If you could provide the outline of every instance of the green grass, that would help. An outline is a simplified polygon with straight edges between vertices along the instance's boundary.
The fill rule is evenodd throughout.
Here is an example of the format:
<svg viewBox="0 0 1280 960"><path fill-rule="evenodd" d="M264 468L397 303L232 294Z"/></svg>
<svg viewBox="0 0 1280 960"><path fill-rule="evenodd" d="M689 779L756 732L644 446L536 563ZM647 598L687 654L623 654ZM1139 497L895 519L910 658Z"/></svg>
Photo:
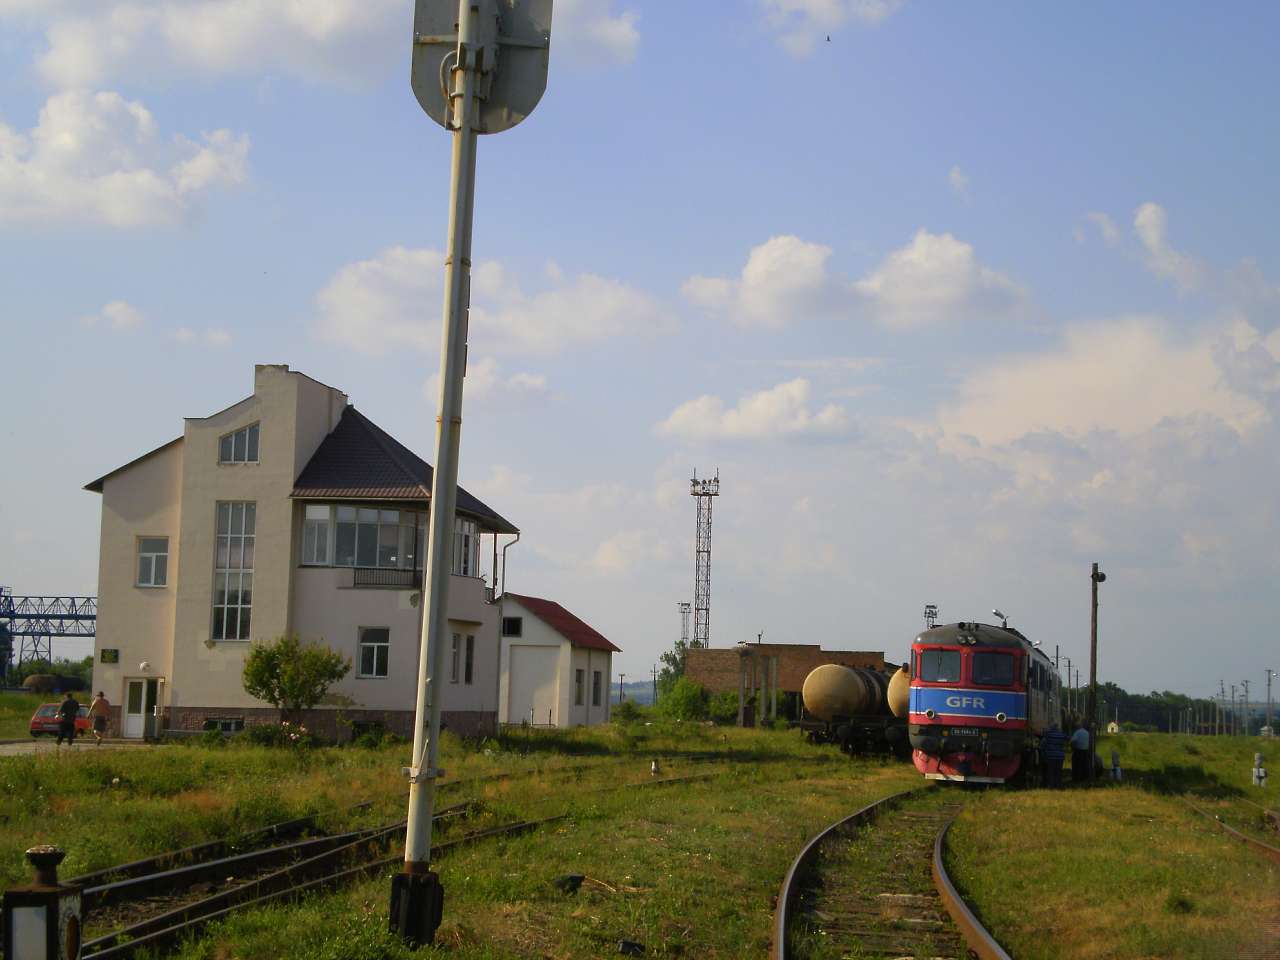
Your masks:
<svg viewBox="0 0 1280 960"><path fill-rule="evenodd" d="M1280 867L1230 837L1213 822L1187 808L1185 798L1230 820L1251 821L1254 834L1262 836L1260 805L1275 806L1277 787L1256 788L1251 785L1252 754L1261 749L1268 765L1280 759L1280 744L1242 738L1125 734L1101 739L1099 752L1109 764L1112 749L1119 751L1125 783L1093 789L988 793L958 819L951 835L949 867L958 886L1003 946L1019 958L1128 958L1153 957L1214 958L1249 955L1263 947L1280 953L1280 944L1263 927L1280 901ZM1273 830L1267 841L1277 844Z"/></svg>
<svg viewBox="0 0 1280 960"><path fill-rule="evenodd" d="M41 704L59 699L57 695L51 694L0 693L0 740L9 739L28 738L30 734L29 728L30 720L35 711Z"/></svg>

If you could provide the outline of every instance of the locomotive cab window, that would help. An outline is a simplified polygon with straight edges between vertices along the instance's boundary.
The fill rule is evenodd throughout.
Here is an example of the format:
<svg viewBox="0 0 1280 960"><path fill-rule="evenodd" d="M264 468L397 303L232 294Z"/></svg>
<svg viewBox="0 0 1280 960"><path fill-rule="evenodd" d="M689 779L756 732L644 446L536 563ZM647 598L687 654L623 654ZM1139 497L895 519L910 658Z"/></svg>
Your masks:
<svg viewBox="0 0 1280 960"><path fill-rule="evenodd" d="M920 679L927 682L956 682L960 680L961 658L961 652L952 650L921 650L920 655Z"/></svg>
<svg viewBox="0 0 1280 960"><path fill-rule="evenodd" d="M974 652L972 660L972 682L977 684L1007 686L1013 682L1013 658L1009 654L986 652Z"/></svg>

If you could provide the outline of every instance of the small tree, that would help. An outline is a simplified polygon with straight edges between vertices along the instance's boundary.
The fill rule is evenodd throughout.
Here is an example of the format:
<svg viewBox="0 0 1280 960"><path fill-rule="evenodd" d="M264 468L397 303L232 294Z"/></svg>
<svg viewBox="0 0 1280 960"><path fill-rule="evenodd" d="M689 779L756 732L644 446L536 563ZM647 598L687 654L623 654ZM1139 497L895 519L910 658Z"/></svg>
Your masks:
<svg viewBox="0 0 1280 960"><path fill-rule="evenodd" d="M672 718L684 720L698 720L706 718L708 698L704 688L685 677L679 677L659 699L658 708L661 713Z"/></svg>
<svg viewBox="0 0 1280 960"><path fill-rule="evenodd" d="M689 645L681 638L675 642L672 649L659 654L662 666L658 676L658 700L662 699L669 693L676 683L684 675Z"/></svg>
<svg viewBox="0 0 1280 960"><path fill-rule="evenodd" d="M309 709L322 700L330 686L343 678L351 669L351 660L325 646L302 643L297 635L279 637L268 643L255 643L246 660L243 671L243 686L250 695L270 703L281 711L282 719L286 712L296 712Z"/></svg>

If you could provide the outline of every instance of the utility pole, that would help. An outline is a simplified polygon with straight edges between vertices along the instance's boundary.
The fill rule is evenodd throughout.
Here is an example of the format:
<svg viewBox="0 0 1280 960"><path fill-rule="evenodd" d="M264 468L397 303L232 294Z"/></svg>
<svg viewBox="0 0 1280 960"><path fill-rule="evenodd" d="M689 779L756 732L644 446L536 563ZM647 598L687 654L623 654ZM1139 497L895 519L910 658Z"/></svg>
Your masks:
<svg viewBox="0 0 1280 960"><path fill-rule="evenodd" d="M1105 582L1107 575L1099 570L1099 563L1093 562L1091 572L1091 627L1089 687L1087 699L1087 709L1091 749L1096 745L1097 715L1096 708L1097 664L1098 585ZM1094 779L1095 771L1092 761L1089 765L1089 779Z"/></svg>
<svg viewBox="0 0 1280 960"><path fill-rule="evenodd" d="M442 918L444 892L437 875L430 870L435 786L442 773L438 766L441 701L438 686L444 671L444 645L449 635L448 604L462 416L463 383L467 352L477 140L478 132L497 133L516 125L533 110L545 90L549 57L552 0L415 0L411 87L426 113L452 134L452 153L435 452L425 576L412 765L402 769L410 781L403 871L391 878L390 925L409 946L431 945Z"/></svg>
<svg viewBox="0 0 1280 960"><path fill-rule="evenodd" d="M1244 700L1244 705L1243 709L1244 715L1244 728L1243 732L1245 736L1249 736L1249 724L1250 720L1249 709L1249 681L1246 679L1242 681Z"/></svg>
<svg viewBox="0 0 1280 960"><path fill-rule="evenodd" d="M619 672L619 695L618 702L622 703L624 694L623 687L623 682L626 674Z"/></svg>
<svg viewBox="0 0 1280 960"><path fill-rule="evenodd" d="M653 690L653 698L652 703L656 706L658 697L657 686L658 669L656 665L652 666Z"/></svg>
<svg viewBox="0 0 1280 960"><path fill-rule="evenodd" d="M1276 735L1272 722L1272 680L1277 672L1269 667L1266 671L1267 679L1267 703L1266 722L1272 736Z"/></svg>
<svg viewBox="0 0 1280 960"><path fill-rule="evenodd" d="M1218 731L1219 735L1227 735L1227 719L1225 715L1225 702L1226 694L1224 681L1220 678L1220 684L1217 702L1218 712Z"/></svg>
<svg viewBox="0 0 1280 960"><path fill-rule="evenodd" d="M1236 702L1236 684L1231 684L1231 703L1230 726L1230 735L1233 736L1237 735L1238 729L1238 724Z"/></svg>
<svg viewBox="0 0 1280 960"><path fill-rule="evenodd" d="M1071 666L1072 662L1069 657L1062 657L1066 664L1067 696L1068 712L1074 712L1073 704Z"/></svg>
<svg viewBox="0 0 1280 960"><path fill-rule="evenodd" d="M1054 662L1055 670L1060 669L1059 654L1059 645L1055 643L1055 649Z"/></svg>

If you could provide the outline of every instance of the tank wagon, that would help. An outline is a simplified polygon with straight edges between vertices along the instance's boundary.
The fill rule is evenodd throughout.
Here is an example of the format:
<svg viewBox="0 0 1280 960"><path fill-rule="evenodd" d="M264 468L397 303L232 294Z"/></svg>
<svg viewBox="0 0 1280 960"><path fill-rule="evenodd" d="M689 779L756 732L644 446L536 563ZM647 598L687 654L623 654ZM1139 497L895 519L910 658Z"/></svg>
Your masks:
<svg viewBox="0 0 1280 960"><path fill-rule="evenodd" d="M986 783L1001 783L1038 770L1038 740L1052 722L1061 722L1060 679L1049 658L1014 627L962 622L926 629L912 644L909 708L909 736L914 765L929 779Z"/></svg>
<svg viewBox="0 0 1280 960"><path fill-rule="evenodd" d="M906 681L895 683L897 676L866 668L851 668L836 664L823 664L811 671L805 679L801 693L805 709L817 721L804 724L812 741L836 743L847 753L873 753L891 751L905 758L910 750L906 730ZM898 710L894 709L893 693L898 693Z"/></svg>

